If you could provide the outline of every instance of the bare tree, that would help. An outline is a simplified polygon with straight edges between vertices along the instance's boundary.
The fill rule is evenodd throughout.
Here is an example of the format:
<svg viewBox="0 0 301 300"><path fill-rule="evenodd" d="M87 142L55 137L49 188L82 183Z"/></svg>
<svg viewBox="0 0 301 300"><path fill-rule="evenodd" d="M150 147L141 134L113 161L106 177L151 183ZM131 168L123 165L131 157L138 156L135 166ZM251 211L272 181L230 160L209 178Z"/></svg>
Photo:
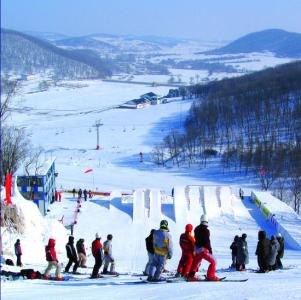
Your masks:
<svg viewBox="0 0 301 300"><path fill-rule="evenodd" d="M28 153L27 157L24 163L24 169L27 175L35 175L39 174L39 173L44 166L44 163L42 159L41 158L42 152L43 154L43 149L41 148L37 148Z"/></svg>
<svg viewBox="0 0 301 300"><path fill-rule="evenodd" d="M1 79L1 98L0 111L0 115L1 125L5 121L9 113L9 106L12 98L15 94L17 90L18 84L18 82L16 81L12 81L5 79Z"/></svg>

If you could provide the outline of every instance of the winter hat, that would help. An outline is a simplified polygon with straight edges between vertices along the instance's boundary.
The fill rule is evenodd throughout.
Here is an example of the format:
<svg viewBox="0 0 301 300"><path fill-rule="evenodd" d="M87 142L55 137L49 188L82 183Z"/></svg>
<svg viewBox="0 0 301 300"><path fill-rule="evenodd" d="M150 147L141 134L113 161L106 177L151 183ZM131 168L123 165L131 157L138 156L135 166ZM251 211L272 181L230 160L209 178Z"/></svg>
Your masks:
<svg viewBox="0 0 301 300"><path fill-rule="evenodd" d="M73 236L69 236L69 240L68 238L69 242L74 242L74 237Z"/></svg>
<svg viewBox="0 0 301 300"><path fill-rule="evenodd" d="M163 229L168 230L168 224L167 220L162 220L160 223L160 229Z"/></svg>
<svg viewBox="0 0 301 300"><path fill-rule="evenodd" d="M108 234L107 236L107 240L112 240L113 237L112 234Z"/></svg>
<svg viewBox="0 0 301 300"><path fill-rule="evenodd" d="M279 231L278 236L278 237L282 237L282 235Z"/></svg>
<svg viewBox="0 0 301 300"><path fill-rule="evenodd" d="M245 240L247 238L247 234L245 233L243 234L242 235L242 239Z"/></svg>
<svg viewBox="0 0 301 300"><path fill-rule="evenodd" d="M185 227L185 231L187 232L191 232L193 229L193 225L191 224L187 224Z"/></svg>
<svg viewBox="0 0 301 300"><path fill-rule="evenodd" d="M96 239L100 238L99 234L97 232L95 235Z"/></svg>
<svg viewBox="0 0 301 300"><path fill-rule="evenodd" d="M205 214L204 213L201 217L200 222L201 220L201 224L208 225L208 220L209 222L207 215Z"/></svg>

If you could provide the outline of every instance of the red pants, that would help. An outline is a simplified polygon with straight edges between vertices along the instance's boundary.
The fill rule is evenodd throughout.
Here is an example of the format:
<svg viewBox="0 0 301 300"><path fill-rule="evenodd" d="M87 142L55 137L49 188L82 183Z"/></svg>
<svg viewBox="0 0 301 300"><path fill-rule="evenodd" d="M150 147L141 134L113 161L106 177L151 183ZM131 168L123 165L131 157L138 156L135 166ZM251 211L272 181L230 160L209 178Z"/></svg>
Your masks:
<svg viewBox="0 0 301 300"><path fill-rule="evenodd" d="M198 248L200 249L196 249L196 255L195 255L191 270L191 272L192 272L196 273L198 270L201 263L202 259L204 259L210 263L210 264L207 271L207 277L210 278L215 278L216 265L216 261L212 254L210 254L208 249L204 248Z"/></svg>
<svg viewBox="0 0 301 300"><path fill-rule="evenodd" d="M187 276L191 268L193 261L193 254L189 253L182 253L182 254L178 267L177 272L182 274L183 276Z"/></svg>

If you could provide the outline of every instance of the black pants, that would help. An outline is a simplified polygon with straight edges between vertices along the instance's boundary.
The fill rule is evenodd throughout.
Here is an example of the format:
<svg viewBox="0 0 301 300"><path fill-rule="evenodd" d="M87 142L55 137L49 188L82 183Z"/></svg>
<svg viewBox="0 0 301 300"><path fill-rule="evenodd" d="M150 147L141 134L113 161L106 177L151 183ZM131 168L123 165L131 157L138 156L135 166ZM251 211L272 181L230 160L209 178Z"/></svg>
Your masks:
<svg viewBox="0 0 301 300"><path fill-rule="evenodd" d="M95 265L94 265L91 277L94 278L96 278L98 276L99 270L102 264L102 258L100 257L95 257Z"/></svg>
<svg viewBox="0 0 301 300"><path fill-rule="evenodd" d="M65 268L65 272L69 272L70 266L71 268L72 263L74 263L73 270L73 272L76 272L77 268L78 268L79 264L77 260L73 258L69 258L68 264L67 264Z"/></svg>
<svg viewBox="0 0 301 300"><path fill-rule="evenodd" d="M276 265L277 269L283 269L283 265L282 264L281 259L277 254L276 261Z"/></svg>
<svg viewBox="0 0 301 300"><path fill-rule="evenodd" d="M16 262L17 266L21 267L22 266L21 257L22 254L18 254L17 257L17 264Z"/></svg>

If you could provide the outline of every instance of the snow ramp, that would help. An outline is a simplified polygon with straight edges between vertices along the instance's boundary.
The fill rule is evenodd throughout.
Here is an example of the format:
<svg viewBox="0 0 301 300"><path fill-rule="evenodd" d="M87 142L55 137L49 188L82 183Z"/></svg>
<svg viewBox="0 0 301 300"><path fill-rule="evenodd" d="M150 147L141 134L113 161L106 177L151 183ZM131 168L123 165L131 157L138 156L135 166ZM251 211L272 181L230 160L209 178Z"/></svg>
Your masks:
<svg viewBox="0 0 301 300"><path fill-rule="evenodd" d="M178 225L179 223L182 228L183 226L183 225L187 223L188 213L188 204L185 192L186 191L185 187L175 187L174 190L174 211L175 221Z"/></svg>
<svg viewBox="0 0 301 300"><path fill-rule="evenodd" d="M217 191L216 193L217 187L215 186L204 186L204 204L206 212L207 215L209 219L217 218L221 216L221 210L219 202L217 196Z"/></svg>
<svg viewBox="0 0 301 300"><path fill-rule="evenodd" d="M268 192L253 191L251 195L252 200L265 218L270 222L271 226L275 227L276 231L281 233L283 236L287 245L291 248L297 250L301 250L301 218L294 212L292 208L277 198L273 196Z"/></svg>

